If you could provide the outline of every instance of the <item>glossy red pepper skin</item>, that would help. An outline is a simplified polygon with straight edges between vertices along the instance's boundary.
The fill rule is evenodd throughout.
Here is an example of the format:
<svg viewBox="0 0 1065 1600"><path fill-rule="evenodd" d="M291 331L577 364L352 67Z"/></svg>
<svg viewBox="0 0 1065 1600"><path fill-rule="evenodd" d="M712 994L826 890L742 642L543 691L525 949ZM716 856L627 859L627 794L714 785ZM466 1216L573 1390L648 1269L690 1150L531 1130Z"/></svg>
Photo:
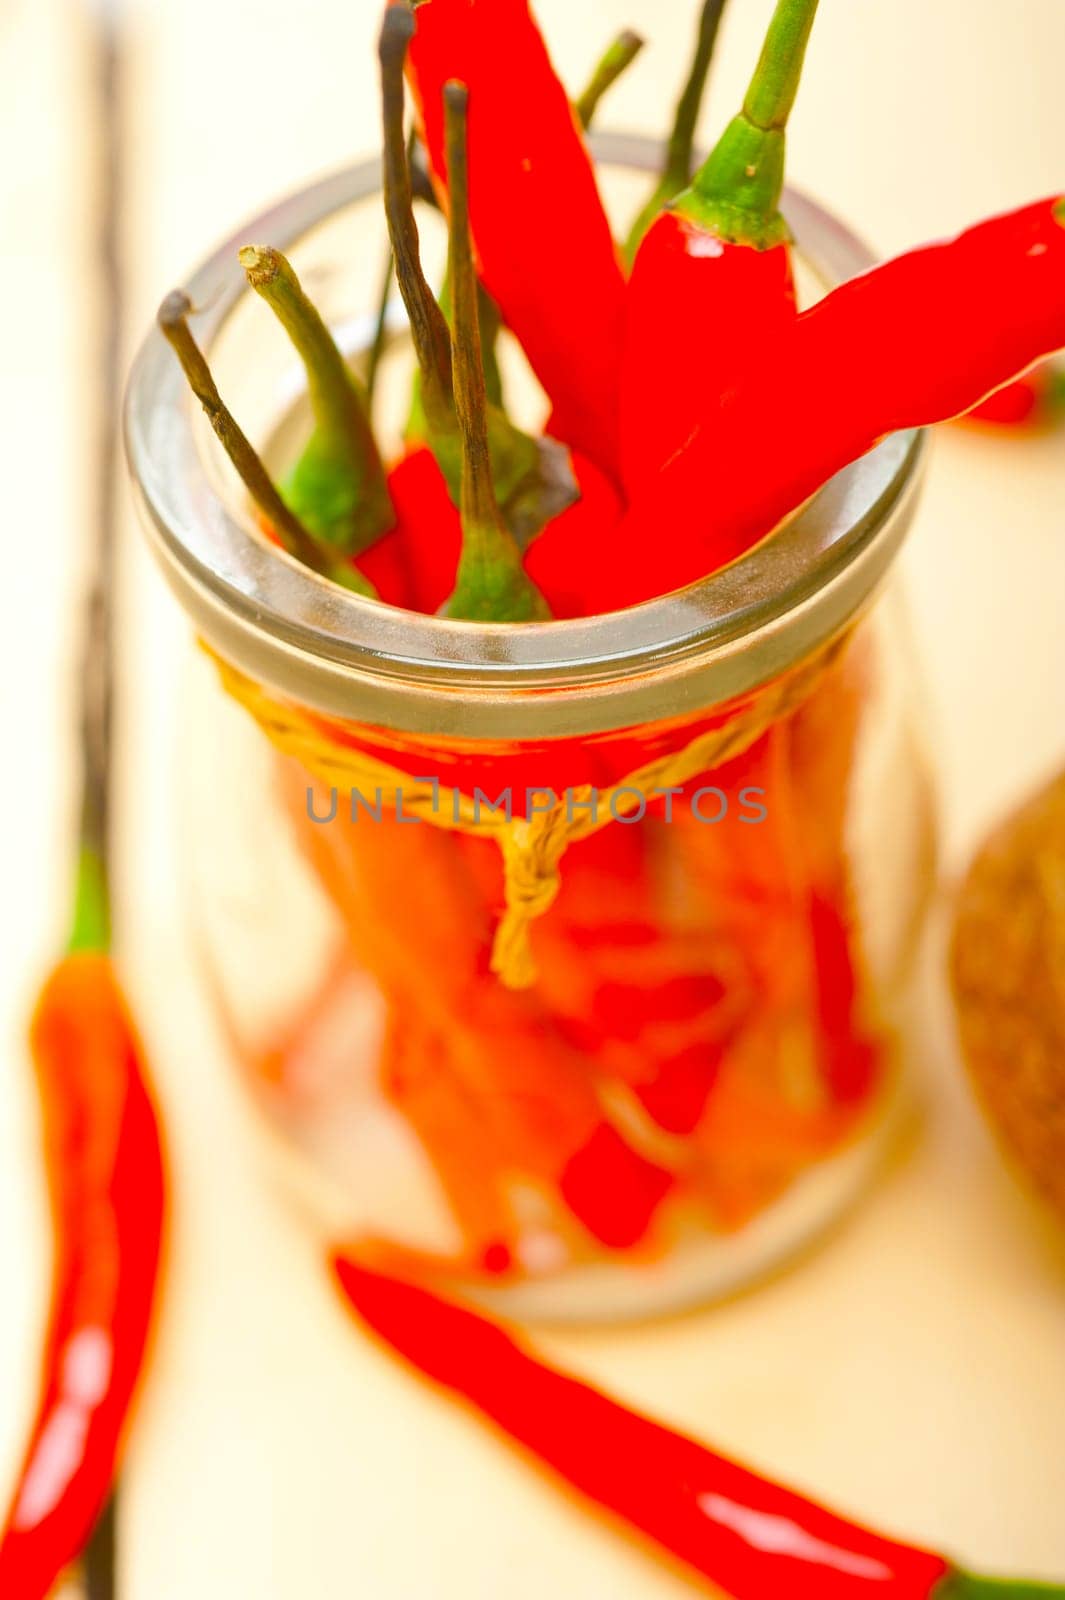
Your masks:
<svg viewBox="0 0 1065 1600"><path fill-rule="evenodd" d="M652 487L635 499L607 546L581 551L582 570L588 578L587 610L615 610L686 585L723 566L757 543L836 473L895 431L955 419L1041 358L1065 346L1065 233L1059 196L979 224L953 240L911 252L842 285L798 318L770 361L764 359L707 410L686 446L667 463ZM567 558L549 532L528 551L527 566L548 600Z"/></svg>
<svg viewBox="0 0 1065 1600"><path fill-rule="evenodd" d="M446 81L459 78L469 88L469 177L471 225L483 282L524 349L552 404L554 433L616 481L619 477L618 402L625 287L619 256L598 192L593 166L569 98L557 76L526 0L428 0L416 8L416 32L410 48L410 71L434 176L446 188L442 96Z"/></svg>
<svg viewBox="0 0 1065 1600"><path fill-rule="evenodd" d="M43 1118L45 1158L55 1232L54 1284L38 1406L0 1544L0 1592L6 1600L44 1600L65 1567L79 1555L110 1492L126 1424L150 1332L161 1253L165 1187L163 1155L156 1116L143 1073L139 1047L108 956L84 950L64 957L44 987L33 1022L31 1040Z"/></svg>
<svg viewBox="0 0 1065 1600"><path fill-rule="evenodd" d="M788 229L779 210L784 178L787 125L796 97L819 0L777 0L757 65L742 106L691 183L651 225L637 252L628 291L621 401L623 483L630 499L649 489L665 464L685 444L712 397L729 391L745 369L770 358L797 314Z"/></svg>
<svg viewBox="0 0 1065 1600"><path fill-rule="evenodd" d="M360 556L358 567L377 589L382 599L431 615L436 614L453 590L462 541L461 518L449 495L446 481L430 449L420 447L410 450L388 473L388 489L397 514L397 527ZM584 589L580 579L579 553L586 543L601 544L620 521L625 507L609 479L588 460L571 454L571 464L580 494L575 502L546 525L537 538L551 528L554 539L577 554L573 591L564 583L557 584L553 614L558 619L581 613Z"/></svg>
<svg viewBox="0 0 1065 1600"><path fill-rule="evenodd" d="M706 406L708 394L728 390L748 365L768 358L798 315L789 244L779 243L766 250L722 240L680 212L666 212L651 226L638 251L628 289L621 411L623 481L629 498L653 491L656 475L687 441Z"/></svg>
<svg viewBox="0 0 1065 1600"><path fill-rule="evenodd" d="M1031 433L1060 424L1065 416L1065 373L1056 363L1043 363L1013 382L996 391L974 408L961 420L1016 432Z"/></svg>
<svg viewBox="0 0 1065 1600"><path fill-rule="evenodd" d="M927 1600L952 1580L952 1568L942 1557L881 1537L720 1456L695 1441L636 1414L587 1385L543 1364L501 1327L428 1291L341 1256L332 1263L343 1294L366 1326L420 1372L469 1403L591 1501L633 1526L734 1600Z"/></svg>
<svg viewBox="0 0 1065 1600"><path fill-rule="evenodd" d="M388 491L396 513L396 526L360 556L358 566L384 600L393 605L420 611L435 611L451 592L461 539L461 524L458 510L451 500L443 474L429 448L419 447L410 450L387 474Z"/></svg>

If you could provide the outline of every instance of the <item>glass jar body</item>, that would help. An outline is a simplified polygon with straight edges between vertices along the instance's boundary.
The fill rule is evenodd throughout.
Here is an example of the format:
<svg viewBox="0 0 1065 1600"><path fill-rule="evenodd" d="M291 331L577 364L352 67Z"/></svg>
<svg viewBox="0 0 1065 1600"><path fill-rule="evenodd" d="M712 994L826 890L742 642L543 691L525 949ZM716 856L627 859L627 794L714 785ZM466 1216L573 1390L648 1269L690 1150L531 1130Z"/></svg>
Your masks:
<svg viewBox="0 0 1065 1600"><path fill-rule="evenodd" d="M125 421L134 484L149 536L176 593L229 676L197 650L190 673L181 762L186 866L198 942L241 1074L277 1135L278 1160L335 1234L367 1236L424 1272L518 1316L594 1320L654 1314L732 1291L800 1248L856 1195L875 1167L900 1106L895 1038L934 861L928 771L915 720L919 702L892 562L912 512L921 443L901 435L843 474L770 540L698 586L621 614L524 629L479 629L381 606L327 586L268 545L159 336L147 340L132 377ZM384 243L375 162L302 190L242 232L283 247L353 360L370 344ZM243 280L232 241L188 283L218 385L252 439L269 442L278 477L290 466L308 427L299 365ZM870 264L859 243L810 201L789 196L803 300ZM621 220L642 200L658 153L638 140L600 140L602 192ZM375 402L381 417L405 416L412 368L400 317L393 316ZM525 425L540 427L547 406L507 334L499 347L509 405ZM444 229L427 215L421 239L431 273L443 268ZM381 431L390 459L402 441Z"/></svg>
<svg viewBox="0 0 1065 1600"><path fill-rule="evenodd" d="M210 661L198 660L184 767L197 930L244 1081L301 1162L289 1165L327 1202L331 1225L378 1240L453 1284L521 1315L587 1318L642 1315L732 1291L804 1244L854 1197L876 1164L900 1106L896 1038L931 871L933 840L927 770L916 731L900 598L890 587L844 641L795 686L793 707L762 715L775 686L735 704L584 741L447 739L328 724L329 736L423 785L382 783L379 765L340 767L336 784L274 743L220 685ZM595 809L600 828L570 842L559 864L559 893L528 930L534 981L513 989L493 967L493 944L506 902L503 855L495 832L456 827L456 795L477 800L484 818L531 815L555 801L581 829ZM721 726L739 752L685 777L684 755ZM418 814L408 796L436 783L432 814Z"/></svg>

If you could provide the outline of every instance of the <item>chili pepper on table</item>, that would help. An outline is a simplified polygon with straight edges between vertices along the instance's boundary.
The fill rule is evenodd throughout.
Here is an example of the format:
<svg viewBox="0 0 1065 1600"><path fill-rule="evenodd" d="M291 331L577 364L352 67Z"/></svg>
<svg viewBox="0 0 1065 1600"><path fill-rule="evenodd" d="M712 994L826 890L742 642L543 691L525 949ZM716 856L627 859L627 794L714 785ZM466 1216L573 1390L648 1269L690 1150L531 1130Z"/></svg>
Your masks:
<svg viewBox="0 0 1065 1600"><path fill-rule="evenodd" d="M523 348L554 409L553 433L617 482L619 475L617 402L624 305L624 278L589 156L574 113L525 0L430 0L416 9L409 67L433 173L440 184L447 182L441 93L448 78L462 79L470 93L470 192L472 229L482 280Z"/></svg>
<svg viewBox="0 0 1065 1600"><path fill-rule="evenodd" d="M370 423L366 393L337 346L319 312L307 298L288 260L275 249L248 245L238 253L250 286L266 301L284 327L305 368L314 423L313 432L283 486L283 498L317 540L345 557L359 553L395 524L394 511L389 498L384 470Z"/></svg>
<svg viewBox="0 0 1065 1600"><path fill-rule="evenodd" d="M631 263L648 229L667 205L691 180L695 132L727 0L703 0L695 50L685 86L676 108L673 126L668 142L663 170L650 196L631 226L625 249L626 259Z"/></svg>
<svg viewBox="0 0 1065 1600"><path fill-rule="evenodd" d="M745 1600L858 1600L863 1595L892 1600L1031 1600L1065 1596L1065 1588L981 1580L960 1572L944 1557L876 1534L729 1460L696 1441L633 1412L592 1387L549 1366L502 1327L415 1284L385 1274L353 1255L337 1254L330 1263L343 1296L366 1327L419 1372L467 1403L589 1500L643 1534L708 1581L714 1592Z"/></svg>
<svg viewBox="0 0 1065 1600"><path fill-rule="evenodd" d="M50 975L34 1012L31 1040L43 1122L44 1148L55 1234L54 1284L38 1405L0 1547L0 1591L7 1600L44 1600L63 1569L78 1557L109 1495L152 1323L164 1206L164 1176L160 1137L139 1046L105 944L105 929L82 921L69 952Z"/></svg>
<svg viewBox="0 0 1065 1600"><path fill-rule="evenodd" d="M744 369L772 359L780 336L797 315L789 232L779 210L784 178L785 129L795 99L818 0L778 0L761 55L742 108L692 182L650 226L636 255L627 294L621 413L623 479L629 497L650 486L665 463L683 446L714 395L727 392Z"/></svg>
<svg viewBox="0 0 1065 1600"><path fill-rule="evenodd" d="M141 1050L112 962L109 880L115 509L114 498L121 317L117 117L121 85L119 43L112 17L101 12L95 34L102 129L99 284L102 306L98 392L101 426L96 462L95 511L84 647L79 673L81 784L75 902L68 947L42 987L32 1018L30 1044L40 1114L43 1165L51 1212L53 1251L51 1294L34 1412L6 1514L0 1523L0 1593L4 1600L45 1600L66 1568L81 1556L89 1592L103 1600L112 1593L115 1480L156 1307L165 1213L165 1171L161 1137Z"/></svg>
<svg viewBox="0 0 1065 1600"><path fill-rule="evenodd" d="M588 611L621 608L690 583L736 558L771 531L838 471L863 455L891 432L957 418L1042 357L1065 346L1065 205L1055 196L979 224L952 240L909 252L834 289L782 334L774 351L745 373L730 392L713 401L688 440L600 545L591 529L579 557ZM562 551L549 528L526 554L526 567L554 607L556 590L576 606L573 552ZM648 547L656 550L653 570L645 560Z"/></svg>

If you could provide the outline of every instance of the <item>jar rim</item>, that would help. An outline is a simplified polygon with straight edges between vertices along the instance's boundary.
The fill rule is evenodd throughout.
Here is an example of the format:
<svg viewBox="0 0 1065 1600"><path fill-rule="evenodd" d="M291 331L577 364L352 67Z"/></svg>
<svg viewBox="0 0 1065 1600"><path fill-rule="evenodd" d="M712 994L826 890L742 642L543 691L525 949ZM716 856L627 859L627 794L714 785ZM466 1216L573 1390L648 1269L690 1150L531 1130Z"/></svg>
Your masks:
<svg viewBox="0 0 1065 1600"><path fill-rule="evenodd" d="M324 712L403 730L489 737L557 737L629 726L733 698L778 674L837 634L863 607L887 570L911 521L925 441L921 430L895 434L831 480L795 515L729 566L686 587L627 609L585 618L518 625L470 623L409 612L347 591L309 570L238 519L213 487L197 441L194 404L167 343L154 326L139 349L123 407L126 450L142 520L170 583L207 643L248 675ZM197 334L207 352L248 289L235 252L249 236L267 237L284 251L345 208L372 197L379 190L379 162L367 159L312 183L260 214L214 252L189 278L186 291L199 308ZM809 264L829 283L866 271L875 259L864 244L816 202L790 189L783 207ZM592 138L594 154L603 165L656 170L660 147L649 139L608 133Z"/></svg>

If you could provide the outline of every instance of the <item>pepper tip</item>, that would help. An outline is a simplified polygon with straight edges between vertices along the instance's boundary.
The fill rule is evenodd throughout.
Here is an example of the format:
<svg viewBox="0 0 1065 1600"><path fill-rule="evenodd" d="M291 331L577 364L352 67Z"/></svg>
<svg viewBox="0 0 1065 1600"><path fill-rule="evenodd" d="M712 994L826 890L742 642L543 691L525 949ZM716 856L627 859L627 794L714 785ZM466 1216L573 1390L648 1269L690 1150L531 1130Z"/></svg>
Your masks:
<svg viewBox="0 0 1065 1600"><path fill-rule="evenodd" d="M415 21L413 11L406 3L389 4L385 12L380 32L378 50L382 64L392 64L397 57L403 60L415 31Z"/></svg>
<svg viewBox="0 0 1065 1600"><path fill-rule="evenodd" d="M252 287L264 286L273 281L282 272L280 253L271 247L248 244L239 249L238 258Z"/></svg>
<svg viewBox="0 0 1065 1600"><path fill-rule="evenodd" d="M192 303L185 290L175 289L168 293L160 304L157 314L157 322L163 330L172 328L184 320L192 311Z"/></svg>
<svg viewBox="0 0 1065 1600"><path fill-rule="evenodd" d="M469 98L469 93L467 85L459 79L450 79L444 84L443 95L446 108L456 114L461 115L466 111Z"/></svg>

